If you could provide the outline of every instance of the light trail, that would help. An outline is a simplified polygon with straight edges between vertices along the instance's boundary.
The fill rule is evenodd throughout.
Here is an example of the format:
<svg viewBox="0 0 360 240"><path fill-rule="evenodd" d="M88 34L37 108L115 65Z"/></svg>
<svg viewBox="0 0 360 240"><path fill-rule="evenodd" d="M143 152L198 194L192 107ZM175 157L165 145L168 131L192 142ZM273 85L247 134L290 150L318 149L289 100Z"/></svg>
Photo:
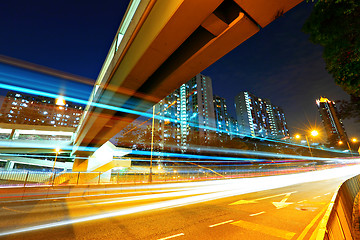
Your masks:
<svg viewBox="0 0 360 240"><path fill-rule="evenodd" d="M6 236L19 233L62 226L103 219L106 218L115 217L154 210L161 210L214 200L238 195L248 193L284 187L296 184L337 178L350 177L358 174L360 170L360 165L347 167L339 169L332 169L296 174L247 179L208 181L214 184L211 184L204 188L211 189L211 193L201 195L186 197L179 199L169 200L128 208L90 216L50 223L5 231L0 233L0 236Z"/></svg>
<svg viewBox="0 0 360 240"><path fill-rule="evenodd" d="M154 118L158 120L168 120L174 123L181 123L180 120L162 117L158 115L153 116L151 113L143 112L126 108L124 107L119 107L100 103L92 102L85 100L67 96L61 96L67 101L84 105L94 106L100 108L137 115L149 118ZM198 124L194 124L190 122L186 123L190 126L205 129L210 131L226 133L227 134L232 134L241 137L249 137L253 139L261 140L265 140L271 142L279 143L296 146L304 147L304 145L293 143L272 139L266 138L266 139L259 137L238 133L226 131L211 127L199 126ZM18 91L28 93L34 95L38 95L53 98L55 99L60 97L60 95L32 89L7 84L3 83L0 83L0 88L7 89L13 91ZM332 152L340 152L344 154L347 154L339 150L331 149L323 149L312 147L312 149L315 149ZM0 77L0 81L1 80L6 82L6 79ZM90 148L88 151L92 151ZM350 155L352 153L347 153Z"/></svg>
<svg viewBox="0 0 360 240"><path fill-rule="evenodd" d="M118 196L132 194L139 194L139 192L122 192L118 193L113 193L91 194L78 196L56 197L47 197L46 199L42 198L20 199L22 200L1 201L1 203L12 203L17 202L21 203L26 202L41 201L58 200L75 199L79 199L95 197L101 197ZM173 190L154 190L142 191L141 193L160 193L167 192L182 191L191 189L193 188L179 188L181 189ZM41 193L40 193L36 195L30 195L32 197L35 196L51 196L65 194L62 192L50 192L45 194ZM134 200L134 201L138 200L142 200L141 198L137 199L138 198L131 199L129 198L131 197L125 197L125 199L129 199L131 200L123 200L124 198L123 196L122 199L118 202L124 202ZM19 197L23 197L25 198L29 196L29 195L27 195L21 196L23 195L16 196L12 195L8 197L10 198ZM71 192L71 194L79 193L83 193L83 190L78 190L80 191ZM127 190L125 189L121 189L122 191ZM110 189L105 189L102 191L108 190ZM149 195L146 196L152 196L151 194ZM112 201L116 201L118 200L114 200ZM97 190L92 190L95 191Z"/></svg>

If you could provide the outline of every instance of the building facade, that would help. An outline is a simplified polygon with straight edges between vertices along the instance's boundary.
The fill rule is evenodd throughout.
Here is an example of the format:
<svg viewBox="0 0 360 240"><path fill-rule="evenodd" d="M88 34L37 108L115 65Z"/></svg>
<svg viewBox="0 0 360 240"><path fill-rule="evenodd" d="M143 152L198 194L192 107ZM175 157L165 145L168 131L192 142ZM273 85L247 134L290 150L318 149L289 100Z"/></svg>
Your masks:
<svg viewBox="0 0 360 240"><path fill-rule="evenodd" d="M238 121L232 117L230 115L229 118L229 122L230 138L233 139L234 137L238 137L240 136L239 132L240 134L239 128Z"/></svg>
<svg viewBox="0 0 360 240"><path fill-rule="evenodd" d="M273 105L273 110L274 118L276 126L276 135L280 136L284 136L286 138L290 137L290 134L285 117L285 114L282 108Z"/></svg>
<svg viewBox="0 0 360 240"><path fill-rule="evenodd" d="M227 106L226 101L224 98L214 95L213 99L214 107L215 122L218 135L222 136L226 135L230 135L230 127L229 116L227 110Z"/></svg>
<svg viewBox="0 0 360 240"><path fill-rule="evenodd" d="M61 106L55 104L55 99L41 96L33 96L26 94L9 91L4 100L1 109L1 122L5 123L22 124L51 126L72 127L76 128L78 126L83 109L83 107L69 103L65 103L65 105Z"/></svg>
<svg viewBox="0 0 360 240"><path fill-rule="evenodd" d="M349 141L343 125L342 121L339 116L339 114L336 107L335 102L331 101L325 97L321 97L321 98L316 100L316 102L324 128L328 138L328 143L333 146L336 146L341 140L346 145Z"/></svg>
<svg viewBox="0 0 360 240"><path fill-rule="evenodd" d="M158 130L159 140L159 149L163 150L167 147L172 149L175 148L180 148L182 143L181 134L181 108L180 89L177 89L171 94L166 97L155 105L155 114L160 117L155 120L155 124L154 129Z"/></svg>
<svg viewBox="0 0 360 240"><path fill-rule="evenodd" d="M240 92L235 98L235 105L240 134L245 136L249 136L267 138L283 138L289 136L289 132L283 111L278 107L271 104L270 100L266 99L262 99L248 92Z"/></svg>
<svg viewBox="0 0 360 240"><path fill-rule="evenodd" d="M214 118L215 118L212 85L211 78L198 73L197 75L158 103L155 108L157 113L160 117L155 126L159 130L161 139L160 141L163 146L170 143L179 147L184 151L186 150L191 143L196 144L202 143L210 141L213 135L211 134L216 126Z"/></svg>

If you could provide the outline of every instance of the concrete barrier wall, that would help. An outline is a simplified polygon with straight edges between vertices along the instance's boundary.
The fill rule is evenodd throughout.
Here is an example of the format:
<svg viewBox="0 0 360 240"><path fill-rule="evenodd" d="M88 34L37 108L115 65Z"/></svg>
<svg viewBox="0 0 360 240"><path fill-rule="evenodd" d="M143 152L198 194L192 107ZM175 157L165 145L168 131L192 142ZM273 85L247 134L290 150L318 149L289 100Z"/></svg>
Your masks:
<svg viewBox="0 0 360 240"><path fill-rule="evenodd" d="M334 198L330 204L331 211L328 216L324 216L328 218L324 231L319 231L320 235L318 235L317 239L335 240L346 239L360 239L359 218L359 202L360 180L360 175L358 175L349 179L342 184L339 189L335 199Z"/></svg>

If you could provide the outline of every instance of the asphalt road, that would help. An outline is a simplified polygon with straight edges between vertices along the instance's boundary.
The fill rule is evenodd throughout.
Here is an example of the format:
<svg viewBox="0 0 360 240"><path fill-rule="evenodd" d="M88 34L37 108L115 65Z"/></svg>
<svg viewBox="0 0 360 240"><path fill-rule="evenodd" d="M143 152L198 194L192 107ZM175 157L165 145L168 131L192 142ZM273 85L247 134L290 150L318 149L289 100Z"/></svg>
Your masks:
<svg viewBox="0 0 360 240"><path fill-rule="evenodd" d="M45 198L45 193L40 197L25 198L21 200L0 200L0 239L7 239L158 239L295 239L310 239L316 235L316 228L334 193L345 179L350 178L349 174L335 175L340 171L330 170L324 174L317 172L296 175L227 180L163 184L154 184L130 186L105 191L98 189L93 192L88 189L76 189L83 194L71 194L62 192L58 195L49 195Z"/></svg>

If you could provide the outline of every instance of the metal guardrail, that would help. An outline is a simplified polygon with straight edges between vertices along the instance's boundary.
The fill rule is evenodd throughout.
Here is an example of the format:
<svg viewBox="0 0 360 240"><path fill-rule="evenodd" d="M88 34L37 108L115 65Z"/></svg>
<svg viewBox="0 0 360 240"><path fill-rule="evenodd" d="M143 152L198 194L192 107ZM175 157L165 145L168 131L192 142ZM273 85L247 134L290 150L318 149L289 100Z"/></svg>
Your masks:
<svg viewBox="0 0 360 240"><path fill-rule="evenodd" d="M337 240L342 239L360 239L360 214L359 210L360 184L360 175L358 175L349 179L342 184L338 190L337 194L335 194L321 223L319 229L316 239Z"/></svg>
<svg viewBox="0 0 360 240"><path fill-rule="evenodd" d="M149 180L149 172L41 172L31 171L14 170L10 171L0 171L0 186L20 186L24 187L29 186L38 186L71 185L90 184L94 185L101 184L118 184L141 183L147 183ZM267 176L285 174L297 173L325 169L342 166L343 165L337 164L332 165L310 166L298 168L293 166L288 168L276 169L271 168L265 169L254 168L250 169L246 168L238 168L223 170L215 170L203 169L197 170L191 169L175 171L167 171L152 173L152 182L167 182L190 181L212 180L219 179L241 178Z"/></svg>

